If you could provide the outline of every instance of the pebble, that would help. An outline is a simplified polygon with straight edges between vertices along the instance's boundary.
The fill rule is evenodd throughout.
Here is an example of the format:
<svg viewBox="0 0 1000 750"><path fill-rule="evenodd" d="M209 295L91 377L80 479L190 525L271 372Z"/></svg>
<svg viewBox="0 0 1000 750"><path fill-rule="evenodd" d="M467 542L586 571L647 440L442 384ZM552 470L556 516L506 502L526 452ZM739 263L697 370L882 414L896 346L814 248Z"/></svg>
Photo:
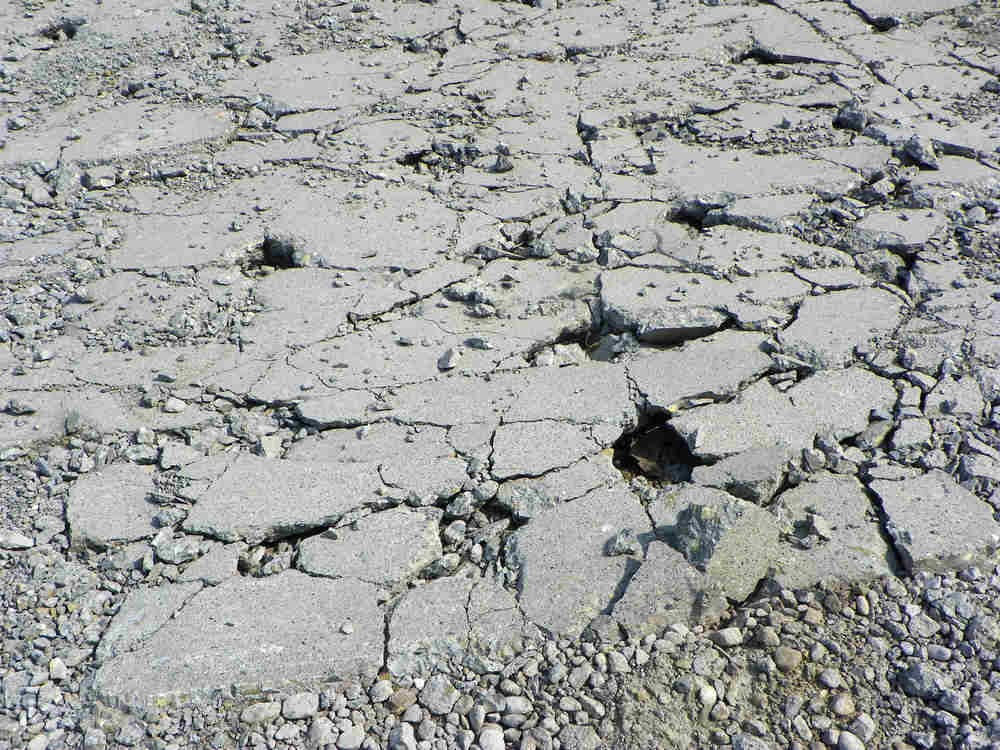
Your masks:
<svg viewBox="0 0 1000 750"><path fill-rule="evenodd" d="M802 661L802 653L795 649L785 646L780 646L775 650L774 657L774 662L781 671L786 672L790 672L798 668Z"/></svg>
<svg viewBox="0 0 1000 750"><path fill-rule="evenodd" d="M319 705L319 697L317 693L304 692L292 695L285 699L282 705L282 715L287 719L292 720L312 717L318 711Z"/></svg>

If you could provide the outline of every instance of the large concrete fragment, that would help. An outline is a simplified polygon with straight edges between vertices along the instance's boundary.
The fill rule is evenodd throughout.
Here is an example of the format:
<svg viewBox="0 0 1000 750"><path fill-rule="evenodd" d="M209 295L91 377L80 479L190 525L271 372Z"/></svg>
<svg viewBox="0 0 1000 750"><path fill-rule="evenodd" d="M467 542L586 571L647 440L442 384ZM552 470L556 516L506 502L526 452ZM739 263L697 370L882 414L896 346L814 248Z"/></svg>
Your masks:
<svg viewBox="0 0 1000 750"><path fill-rule="evenodd" d="M876 480L868 485L878 495L885 517L886 529L903 564L908 571L927 571L934 572L974 565L988 565L1000 546L1000 524L995 519L992 507L956 483L944 472L933 470L921 476L900 481Z"/></svg>
<svg viewBox="0 0 1000 750"><path fill-rule="evenodd" d="M389 624L386 665L394 677L429 675L449 662L470 668L477 672L498 671L497 659L509 658L511 654L507 648L512 640L528 632L526 624L513 594L488 579L471 574L440 578L410 590L393 609Z"/></svg>
<svg viewBox="0 0 1000 750"><path fill-rule="evenodd" d="M721 460L709 466L697 466L692 471L692 481L703 486L720 488L739 498L759 504L767 504L781 485L785 476L790 459L795 453L786 445L778 441L772 445L756 446L736 455Z"/></svg>
<svg viewBox="0 0 1000 750"><path fill-rule="evenodd" d="M518 571L519 602L526 617L544 630L576 638L595 616L604 612L612 605L619 588L639 561L630 555L609 556L611 542L619 532L629 528L639 536L649 530L649 521L637 499L623 487L609 490L596 490L582 498L542 512L509 539L506 549L507 563Z"/></svg>
<svg viewBox="0 0 1000 750"><path fill-rule="evenodd" d="M648 409L672 411L682 407L691 399L728 397L737 391L740 385L762 374L771 366L771 358L761 349L765 339L761 334L734 331L723 331L687 344L681 347L662 350L643 350L627 363L629 376L644 399Z"/></svg>
<svg viewBox="0 0 1000 750"><path fill-rule="evenodd" d="M398 587L413 578L425 567L439 558L442 553L439 524L442 511L436 508L413 510L402 507L376 513L360 520L350 526L328 531L303 541L298 550L297 567L306 573L333 578L349 577L386 587Z"/></svg>
<svg viewBox="0 0 1000 750"><path fill-rule="evenodd" d="M382 487L375 464L304 464L297 462L271 459L244 453L233 460L206 488L184 522L184 531L205 535L227 542L244 541L253 544L298 534L333 525L349 510L377 500L376 489Z"/></svg>
<svg viewBox="0 0 1000 750"><path fill-rule="evenodd" d="M794 365L800 364L816 369L848 367L853 360L855 348L869 344L878 335L892 333L902 320L900 297L876 287L832 292L807 298L802 304L792 325L777 334L780 353L786 355Z"/></svg>
<svg viewBox="0 0 1000 750"><path fill-rule="evenodd" d="M883 537L877 515L863 487L854 477L834 475L824 472L804 483L783 493L777 501L774 511L784 526L780 561L773 578L783 587L793 589L810 587L822 581L862 581L897 572L894 552Z"/></svg>
<svg viewBox="0 0 1000 750"><path fill-rule="evenodd" d="M376 603L376 587L353 579L330 580L310 577L293 570L261 579L235 577L198 593L169 621L130 652L120 654L105 662L95 675L94 692L103 701L122 708L143 709L176 701L183 703L205 699L217 692L279 689L293 682L358 677L371 680L383 662L383 616ZM351 623L351 632L346 634L339 624Z"/></svg>
<svg viewBox="0 0 1000 750"><path fill-rule="evenodd" d="M539 476L555 469L568 467L581 457L598 452L601 448L592 438L587 427L557 421L546 420L534 422L518 422L500 425L497 429L493 442L492 475L499 480L523 476Z"/></svg>
<svg viewBox="0 0 1000 750"><path fill-rule="evenodd" d="M673 534L673 543L690 563L706 574L711 585L719 587L729 598L739 601L746 599L773 567L778 555L779 525L774 515L748 502L735 499L720 504L702 505L693 503L679 512Z"/></svg>
<svg viewBox="0 0 1000 750"><path fill-rule="evenodd" d="M96 649L95 656L98 662L102 662L115 655L129 651L158 630L202 588L202 583L189 582L142 588L132 592L116 613Z"/></svg>
<svg viewBox="0 0 1000 750"><path fill-rule="evenodd" d="M102 549L112 542L126 542L154 536L155 530L152 519L159 508L149 499L153 489L153 473L148 467L128 463L111 465L98 472L80 478L72 485L66 505L66 514L73 546L92 546Z"/></svg>
<svg viewBox="0 0 1000 750"><path fill-rule="evenodd" d="M659 634L668 626L675 623L690 625L708 621L720 615L727 605L724 593L708 576L689 563L681 552L661 542L651 542L647 550L646 558L631 579L623 596L615 603L612 616L623 626L630 637L643 637L649 634Z"/></svg>
<svg viewBox="0 0 1000 750"><path fill-rule="evenodd" d="M711 460L721 459L751 449L782 442L793 450L811 447L814 435L822 429L832 429L840 441L860 432L867 426L870 412L875 408L889 408L895 403L895 390L889 381L858 368L851 368L843 371L816 374L783 393L764 380L751 384L731 402L710 405L684 411L672 419L670 424L685 440L694 455Z"/></svg>

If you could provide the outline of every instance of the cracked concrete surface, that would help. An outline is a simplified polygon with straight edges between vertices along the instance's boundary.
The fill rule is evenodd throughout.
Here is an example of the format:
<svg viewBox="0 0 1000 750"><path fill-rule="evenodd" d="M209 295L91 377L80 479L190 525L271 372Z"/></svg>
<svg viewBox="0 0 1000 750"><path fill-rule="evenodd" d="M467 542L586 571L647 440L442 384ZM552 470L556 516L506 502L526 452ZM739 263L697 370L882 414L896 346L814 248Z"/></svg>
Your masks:
<svg viewBox="0 0 1000 750"><path fill-rule="evenodd" d="M0 457L5 471L35 474L50 497L64 497L65 555L91 568L120 555L120 608L92 651L93 693L103 702L134 710L223 691L341 677L428 675L450 668L499 673L519 639L575 639L604 617L641 637L675 623L714 623L756 591L994 561L1000 542L1000 93L996 10L961 0L683 3L613 2L310 3L283 11L264 3L195 3L165 26L166 4L142 2L127 24L116 9L70 1L58 13L87 15L85 25L58 23L54 7L0 8L2 127L0 137ZM112 55L80 79L57 56L132 49L131 63ZM36 106L28 92L50 79L52 95ZM225 46L212 45L212 24L229 27ZM5 526L31 524L12 508Z"/></svg>

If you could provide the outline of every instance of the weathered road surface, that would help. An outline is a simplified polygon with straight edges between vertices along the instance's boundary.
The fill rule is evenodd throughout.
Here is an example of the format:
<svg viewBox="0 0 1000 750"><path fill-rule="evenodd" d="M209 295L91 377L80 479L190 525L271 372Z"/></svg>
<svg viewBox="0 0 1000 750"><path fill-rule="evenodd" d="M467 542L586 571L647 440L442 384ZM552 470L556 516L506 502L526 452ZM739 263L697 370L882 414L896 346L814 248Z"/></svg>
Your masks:
<svg viewBox="0 0 1000 750"><path fill-rule="evenodd" d="M700 642L687 627L720 627L712 647L769 649L781 674L800 669L767 612L733 608L769 592L793 621L821 611L877 619L903 586L978 585L987 596L1000 539L1000 10L959 0L819 2L390 2L5 2L0 8L0 459L4 495L0 558L5 570L0 747L204 746L577 747L652 742L614 701L638 696L633 670L666 668L667 655ZM850 678L845 705L801 730L786 703L763 730L752 723L753 701L721 682L725 662L687 664L701 682L673 689L704 708L663 743L709 744L825 741L844 749L891 740L858 720L902 721L892 704L853 709L867 694ZM905 696L927 699L952 748L1000 741L995 706L958 708L993 689L989 667L960 695L921 671L930 652L918 642L891 654ZM822 688L835 698L844 682L817 668ZM992 663L988 642L962 659Z"/></svg>

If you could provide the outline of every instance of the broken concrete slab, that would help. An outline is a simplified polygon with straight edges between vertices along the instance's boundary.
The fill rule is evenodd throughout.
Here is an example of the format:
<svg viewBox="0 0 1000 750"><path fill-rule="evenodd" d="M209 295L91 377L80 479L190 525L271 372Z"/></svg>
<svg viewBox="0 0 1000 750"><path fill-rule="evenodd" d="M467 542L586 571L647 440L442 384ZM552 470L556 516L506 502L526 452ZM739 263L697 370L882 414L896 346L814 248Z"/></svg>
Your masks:
<svg viewBox="0 0 1000 750"><path fill-rule="evenodd" d="M372 679L383 661L383 616L376 604L376 587L352 579L330 580L310 577L293 570L261 579L234 577L214 587L206 588L188 600L176 615L135 647L104 662L95 675L94 689L100 699L114 706L140 711L157 705L204 700L217 691L274 689L311 679L319 681L334 675L350 678ZM348 622L354 626L351 634L330 625Z"/></svg>
<svg viewBox="0 0 1000 750"><path fill-rule="evenodd" d="M612 615L631 638L660 633L670 625L710 622L721 614L726 605L724 592L713 586L709 577L690 564L681 552L662 542L650 542L645 559L630 581L624 595L615 603Z"/></svg>
<svg viewBox="0 0 1000 750"><path fill-rule="evenodd" d="M71 542L78 547L91 546L101 549L114 542L127 542L154 536L153 517L159 508L150 500L153 492L153 473L149 468L128 463L121 463L106 467L77 481L71 489L66 510Z"/></svg>
<svg viewBox="0 0 1000 750"><path fill-rule="evenodd" d="M731 457L725 458L709 466L697 466L692 471L692 481L699 485L721 489L736 497L761 505L767 505L781 486L787 473L789 461L796 453L791 448L779 441L772 445L756 446Z"/></svg>
<svg viewBox="0 0 1000 750"><path fill-rule="evenodd" d="M640 351L626 362L629 377L643 398L648 411L677 411L693 401L725 398L735 393L741 385L763 374L773 363L762 347L766 338L759 334L734 331L722 331L713 335L690 342L679 348Z"/></svg>
<svg viewBox="0 0 1000 750"><path fill-rule="evenodd" d="M114 656L131 650L166 624L203 586L197 582L188 582L139 589L131 593L119 609L95 650L95 657L100 663Z"/></svg>
<svg viewBox="0 0 1000 750"><path fill-rule="evenodd" d="M894 552L883 536L878 517L862 485L853 477L822 472L807 481L781 494L773 510L785 527L781 549L781 558L773 578L781 587L792 589L806 588L825 580L862 581L896 573L897 564Z"/></svg>
<svg viewBox="0 0 1000 750"><path fill-rule="evenodd" d="M640 534L649 529L649 521L635 497L622 487L609 490L596 490L581 498L540 513L526 526L513 533L506 545L507 563L518 572L519 603L526 618L545 630L573 637L578 636L594 617L608 610L639 561L631 556L607 556L608 544L619 532L627 528Z"/></svg>
<svg viewBox="0 0 1000 750"><path fill-rule="evenodd" d="M479 673L490 671L498 659L503 659L512 640L529 632L514 595L486 578L466 574L437 579L408 591L393 610L389 620L386 665L391 675L428 675L450 662L470 668Z"/></svg>
<svg viewBox="0 0 1000 750"><path fill-rule="evenodd" d="M878 495L885 518L885 527L906 570L934 572L977 564L985 564L1000 547L1000 524L995 519L992 507L956 483L943 471L933 470L921 476L899 481L875 480L868 485ZM948 518L948 524L941 524L941 518Z"/></svg>
<svg viewBox="0 0 1000 750"><path fill-rule="evenodd" d="M375 464L341 464L319 463L304 465L300 462L271 459L244 453L237 456L216 475L201 494L182 525L185 531L228 542L244 541L253 545L334 525L347 511L378 501L376 490L382 486ZM275 498L296 498L295 504L277 503Z"/></svg>
<svg viewBox="0 0 1000 750"><path fill-rule="evenodd" d="M376 513L356 521L349 526L337 528L309 538L299 544L296 566L305 573L332 578L350 577L388 588L395 588L404 585L442 555L439 525L443 512L436 508L418 509L396 508Z"/></svg>
<svg viewBox="0 0 1000 750"><path fill-rule="evenodd" d="M894 294L880 289L852 289L809 297L804 300L792 325L776 334L779 352L793 364L819 369L846 367L854 360L856 348L869 345L876 336L891 334L902 320L902 300Z"/></svg>
<svg viewBox="0 0 1000 750"><path fill-rule="evenodd" d="M568 467L581 457L599 452L603 447L596 443L586 427L550 420L529 422L517 422L501 425L497 428L493 442L492 465L491 473L498 480L510 479L521 476L540 476L555 469Z"/></svg>

